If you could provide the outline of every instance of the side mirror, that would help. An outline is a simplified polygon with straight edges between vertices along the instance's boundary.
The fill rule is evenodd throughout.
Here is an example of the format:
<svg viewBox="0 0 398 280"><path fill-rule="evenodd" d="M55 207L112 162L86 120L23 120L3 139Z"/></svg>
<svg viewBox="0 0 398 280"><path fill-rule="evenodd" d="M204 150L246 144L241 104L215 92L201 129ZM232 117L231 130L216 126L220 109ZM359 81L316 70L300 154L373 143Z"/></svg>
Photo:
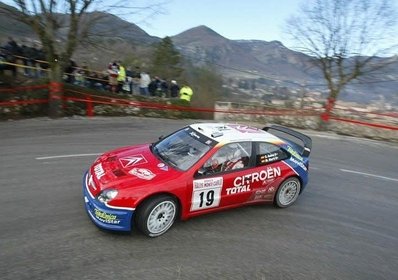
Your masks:
<svg viewBox="0 0 398 280"><path fill-rule="evenodd" d="M165 137L162 135L161 136L160 135L158 139L161 140Z"/></svg>

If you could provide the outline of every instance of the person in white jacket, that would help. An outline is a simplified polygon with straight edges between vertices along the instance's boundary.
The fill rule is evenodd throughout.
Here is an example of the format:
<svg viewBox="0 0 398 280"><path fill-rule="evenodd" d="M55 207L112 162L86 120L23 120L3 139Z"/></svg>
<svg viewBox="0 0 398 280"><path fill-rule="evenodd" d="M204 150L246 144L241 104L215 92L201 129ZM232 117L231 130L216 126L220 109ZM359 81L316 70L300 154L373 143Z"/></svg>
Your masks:
<svg viewBox="0 0 398 280"><path fill-rule="evenodd" d="M140 94L145 96L149 96L148 86L151 81L149 74L148 74L145 72L141 72L140 77Z"/></svg>

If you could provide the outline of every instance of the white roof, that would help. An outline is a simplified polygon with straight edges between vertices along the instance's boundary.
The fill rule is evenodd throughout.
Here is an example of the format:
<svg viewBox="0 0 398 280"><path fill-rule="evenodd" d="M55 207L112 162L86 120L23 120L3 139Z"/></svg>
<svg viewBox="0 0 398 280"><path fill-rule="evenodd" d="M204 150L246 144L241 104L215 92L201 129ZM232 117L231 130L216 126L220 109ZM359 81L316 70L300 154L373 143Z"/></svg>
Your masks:
<svg viewBox="0 0 398 280"><path fill-rule="evenodd" d="M284 141L277 137L265 131L255 127L239 124L217 123L198 123L190 125L190 127L202 134L216 141L225 143L229 142L252 141L263 141L277 144L280 143L284 143Z"/></svg>

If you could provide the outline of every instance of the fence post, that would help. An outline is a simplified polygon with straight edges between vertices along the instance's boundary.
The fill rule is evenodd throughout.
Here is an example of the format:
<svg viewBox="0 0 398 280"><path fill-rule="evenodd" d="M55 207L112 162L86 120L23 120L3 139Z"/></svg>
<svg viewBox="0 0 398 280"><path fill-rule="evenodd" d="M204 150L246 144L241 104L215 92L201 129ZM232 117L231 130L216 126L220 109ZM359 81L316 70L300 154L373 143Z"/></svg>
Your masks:
<svg viewBox="0 0 398 280"><path fill-rule="evenodd" d="M93 105L92 98L89 96L87 96L86 107L86 111L87 117L92 117L94 116Z"/></svg>
<svg viewBox="0 0 398 280"><path fill-rule="evenodd" d="M326 103L325 106L325 111L321 114L321 118L325 123L329 121L331 113L335 105L336 100L333 98L328 98Z"/></svg>

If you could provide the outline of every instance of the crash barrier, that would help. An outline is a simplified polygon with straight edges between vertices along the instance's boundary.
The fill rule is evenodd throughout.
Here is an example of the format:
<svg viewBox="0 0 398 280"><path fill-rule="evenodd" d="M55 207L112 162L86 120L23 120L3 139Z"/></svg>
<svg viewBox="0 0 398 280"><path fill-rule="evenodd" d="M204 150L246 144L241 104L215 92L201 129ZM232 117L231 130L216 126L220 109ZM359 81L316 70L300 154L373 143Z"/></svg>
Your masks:
<svg viewBox="0 0 398 280"><path fill-rule="evenodd" d="M356 120L350 119L348 119L332 116L329 118L332 120L349 123L358 125L362 125L371 127L387 129L396 130L398 130L398 126L387 125L378 123L371 123L363 121Z"/></svg>
<svg viewBox="0 0 398 280"><path fill-rule="evenodd" d="M0 107L9 107L21 105L41 104L45 104L48 103L48 86L49 85L45 84L43 85L21 86L22 87L12 88L1 88L0 86ZM19 98L16 98L14 96L21 92L34 92L38 90L42 90L44 89L46 91L42 98L36 98L24 99L26 98L21 99L21 96L15 96ZM4 98L5 93L6 94L13 94L15 95L11 98Z"/></svg>

